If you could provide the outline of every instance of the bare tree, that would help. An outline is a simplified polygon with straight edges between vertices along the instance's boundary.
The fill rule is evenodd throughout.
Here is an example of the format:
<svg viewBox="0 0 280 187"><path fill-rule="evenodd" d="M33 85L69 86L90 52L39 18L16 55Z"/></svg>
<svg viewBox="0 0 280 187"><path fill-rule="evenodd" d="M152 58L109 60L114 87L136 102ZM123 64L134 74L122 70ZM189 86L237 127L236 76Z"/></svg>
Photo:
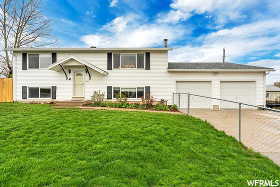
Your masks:
<svg viewBox="0 0 280 187"><path fill-rule="evenodd" d="M11 77L12 73L12 64L11 55L7 49L9 48L32 47L36 47L50 45L54 43L54 40L49 39L50 35L50 20L45 17L40 10L41 0L3 0L0 4L0 37L2 41L2 52L0 56L0 74Z"/></svg>

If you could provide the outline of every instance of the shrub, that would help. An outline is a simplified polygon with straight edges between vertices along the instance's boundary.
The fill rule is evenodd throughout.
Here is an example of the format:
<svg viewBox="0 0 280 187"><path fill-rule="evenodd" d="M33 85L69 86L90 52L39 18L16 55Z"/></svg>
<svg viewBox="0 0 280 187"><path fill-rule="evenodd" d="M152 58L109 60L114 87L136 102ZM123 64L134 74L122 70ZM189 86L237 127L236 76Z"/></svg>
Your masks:
<svg viewBox="0 0 280 187"><path fill-rule="evenodd" d="M174 105L169 105L168 107L170 111L174 111L174 112L178 111L178 109L177 105L173 104Z"/></svg>
<svg viewBox="0 0 280 187"><path fill-rule="evenodd" d="M155 101L153 97L149 97L147 98L141 97L142 103L144 105L146 109L151 109L153 106L154 101Z"/></svg>
<svg viewBox="0 0 280 187"><path fill-rule="evenodd" d="M105 96L104 92L103 92L100 90L96 91L94 91L92 98L92 100L94 103L99 102L99 103L104 101L104 94Z"/></svg>
<svg viewBox="0 0 280 187"><path fill-rule="evenodd" d="M116 98L118 102L125 103L127 103L127 96L121 93L119 94L118 94Z"/></svg>
<svg viewBox="0 0 280 187"><path fill-rule="evenodd" d="M169 109L170 108L166 105L162 104L157 104L153 107L155 110L162 111L168 111Z"/></svg>

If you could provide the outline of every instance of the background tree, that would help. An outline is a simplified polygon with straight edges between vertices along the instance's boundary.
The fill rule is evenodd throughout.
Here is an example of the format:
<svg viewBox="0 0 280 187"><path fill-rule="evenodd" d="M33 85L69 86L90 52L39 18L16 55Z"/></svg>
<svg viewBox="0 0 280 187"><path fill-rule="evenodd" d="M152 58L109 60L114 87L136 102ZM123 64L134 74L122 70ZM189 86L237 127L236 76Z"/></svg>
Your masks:
<svg viewBox="0 0 280 187"><path fill-rule="evenodd" d="M41 3L41 0L2 0L0 3L0 35L1 43L0 70L0 74L1 74L7 77L12 77L12 56L10 51L4 49L14 48L27 47L38 47L50 45L55 43L56 40L50 39L50 20L42 14L40 7Z"/></svg>

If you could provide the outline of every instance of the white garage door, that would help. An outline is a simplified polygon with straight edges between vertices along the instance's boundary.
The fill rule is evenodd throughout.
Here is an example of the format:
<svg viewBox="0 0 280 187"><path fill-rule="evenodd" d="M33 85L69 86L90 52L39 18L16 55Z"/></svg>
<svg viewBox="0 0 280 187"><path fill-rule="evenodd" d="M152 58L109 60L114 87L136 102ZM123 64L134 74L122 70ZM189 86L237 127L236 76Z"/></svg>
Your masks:
<svg viewBox="0 0 280 187"><path fill-rule="evenodd" d="M230 81L232 82L221 82L221 98L223 99L235 101L244 103L249 104L255 105L256 103L256 82L252 81L244 82L236 82ZM237 108L239 104L235 104L227 102L221 102L221 108Z"/></svg>
<svg viewBox="0 0 280 187"><path fill-rule="evenodd" d="M211 82L209 81L189 81L185 82L177 82L176 89L177 89L177 93L190 93L199 95L211 97ZM211 108L211 103L210 99L203 98L194 96L191 96L190 100L191 100L190 104L190 108ZM185 94L186 95L181 95L180 102L179 104L179 97L175 98L175 102L179 107L180 108L187 108L187 95Z"/></svg>

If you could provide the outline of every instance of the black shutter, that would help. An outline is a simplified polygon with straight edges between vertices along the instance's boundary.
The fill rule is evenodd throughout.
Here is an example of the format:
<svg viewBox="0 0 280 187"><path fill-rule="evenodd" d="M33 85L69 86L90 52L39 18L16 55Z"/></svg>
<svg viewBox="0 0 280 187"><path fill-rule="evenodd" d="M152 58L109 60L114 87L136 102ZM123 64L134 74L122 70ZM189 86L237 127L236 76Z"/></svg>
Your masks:
<svg viewBox="0 0 280 187"><path fill-rule="evenodd" d="M142 53L143 54L139 53L141 54L137 54L137 68L144 68L144 54Z"/></svg>
<svg viewBox="0 0 280 187"><path fill-rule="evenodd" d="M52 64L57 62L57 53L52 53Z"/></svg>
<svg viewBox="0 0 280 187"><path fill-rule="evenodd" d="M22 86L22 99L27 99L27 86Z"/></svg>
<svg viewBox="0 0 280 187"><path fill-rule="evenodd" d="M56 99L56 86L52 86L51 90L52 94L52 99Z"/></svg>
<svg viewBox="0 0 280 187"><path fill-rule="evenodd" d="M146 70L150 70L150 52L146 52L145 55L145 68Z"/></svg>
<svg viewBox="0 0 280 187"><path fill-rule="evenodd" d="M112 86L107 86L107 99L112 99Z"/></svg>
<svg viewBox="0 0 280 187"><path fill-rule="evenodd" d="M150 97L150 86L145 86L145 99L149 99Z"/></svg>
<svg viewBox="0 0 280 187"><path fill-rule="evenodd" d="M107 53L107 70L112 70L112 53Z"/></svg>
<svg viewBox="0 0 280 187"><path fill-rule="evenodd" d="M114 53L113 56L113 67L116 68L120 68L120 54L116 53Z"/></svg>
<svg viewBox="0 0 280 187"><path fill-rule="evenodd" d="M22 70L27 70L27 53L22 53Z"/></svg>

